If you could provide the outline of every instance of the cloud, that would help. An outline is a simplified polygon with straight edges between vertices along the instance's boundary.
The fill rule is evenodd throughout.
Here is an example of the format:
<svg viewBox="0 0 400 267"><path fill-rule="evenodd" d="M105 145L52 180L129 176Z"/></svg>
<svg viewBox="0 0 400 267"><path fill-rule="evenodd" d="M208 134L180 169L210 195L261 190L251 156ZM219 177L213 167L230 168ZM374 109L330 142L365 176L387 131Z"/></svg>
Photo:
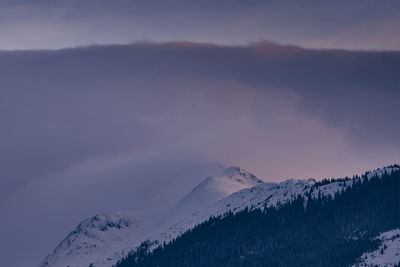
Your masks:
<svg viewBox="0 0 400 267"><path fill-rule="evenodd" d="M0 1L1 24L0 25L1 49L38 49L71 47L81 45L126 43L144 40L152 40L162 42L177 40L185 40L197 42L208 42L228 45L243 44L264 39L316 48L329 48L393 50L399 50L398 33L398 17L400 10L400 3L395 0L389 0L380 5L375 1L341 1L317 3L309 0L287 1L191 1L173 0L166 3L162 1L97 0L71 1L58 0L24 1Z"/></svg>
<svg viewBox="0 0 400 267"><path fill-rule="evenodd" d="M131 210L139 213L166 210L203 178L217 171L220 165L238 165L248 169L263 179L276 181L291 177L310 177L343 176L398 161L400 148L397 103L399 98L397 70L400 66L400 52L354 52L334 50L311 50L265 42L246 46L223 46L185 42L141 43L130 45L96 46L52 51L0 52L0 93L1 151L0 210L6 219L1 221L1 258L5 258L8 266L22 266L38 262L80 219L104 210ZM23 249L30 252L18 261L17 254Z"/></svg>

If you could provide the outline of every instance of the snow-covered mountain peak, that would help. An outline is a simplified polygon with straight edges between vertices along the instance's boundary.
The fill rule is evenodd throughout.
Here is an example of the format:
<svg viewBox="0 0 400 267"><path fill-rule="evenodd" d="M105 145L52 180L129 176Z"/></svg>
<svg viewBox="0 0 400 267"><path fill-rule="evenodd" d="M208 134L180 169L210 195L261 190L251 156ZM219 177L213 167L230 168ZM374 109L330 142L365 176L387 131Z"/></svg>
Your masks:
<svg viewBox="0 0 400 267"><path fill-rule="evenodd" d="M232 166L225 169L221 172L220 176L226 176L230 177L239 176L243 177L245 179L260 181L258 178L251 173L244 169L240 167L234 166Z"/></svg>
<svg viewBox="0 0 400 267"><path fill-rule="evenodd" d="M77 232L87 231L90 229L94 229L102 231L106 231L112 228L116 228L120 229L126 227L128 227L138 221L138 220L131 216L125 215L115 212L108 212L106 213L101 213L94 216L90 218L84 220L79 224L75 230Z"/></svg>
<svg viewBox="0 0 400 267"><path fill-rule="evenodd" d="M186 207L190 207L191 211L195 211L199 208L204 207L238 191L256 186L264 182L249 172L239 167L230 167L223 170L219 175L206 178L197 186L184 198L178 203L177 208L183 209Z"/></svg>
<svg viewBox="0 0 400 267"><path fill-rule="evenodd" d="M120 257L120 252L129 246L129 242L127 245L127 240L137 238L141 239L148 225L143 221L130 214L125 214L114 212L108 212L99 214L83 220L43 261L40 266L88 266L92 263L96 262L108 261L112 259L112 255L117 253ZM107 259L102 255L109 255ZM79 264L75 261L79 258Z"/></svg>
<svg viewBox="0 0 400 267"><path fill-rule="evenodd" d="M228 184L231 183L236 183L242 185L240 189L239 190L243 189L246 188L252 187L263 183L264 182L256 177L256 176L242 168L233 166L223 170L219 175L213 177L209 177L204 180L204 182L210 184L214 182L215 181L220 181ZM229 192L232 193L238 191L238 190L233 190L235 191Z"/></svg>
<svg viewBox="0 0 400 267"><path fill-rule="evenodd" d="M232 166L222 171L220 176L218 177L227 178L243 184L247 184L253 186L263 183L264 182L256 177L256 176L242 168L234 166Z"/></svg>

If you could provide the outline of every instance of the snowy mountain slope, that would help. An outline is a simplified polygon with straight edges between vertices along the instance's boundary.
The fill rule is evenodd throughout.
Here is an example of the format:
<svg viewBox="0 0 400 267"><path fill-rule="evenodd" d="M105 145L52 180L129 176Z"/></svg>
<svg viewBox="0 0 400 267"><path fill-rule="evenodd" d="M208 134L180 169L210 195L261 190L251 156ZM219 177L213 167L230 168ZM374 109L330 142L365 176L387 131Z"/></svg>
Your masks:
<svg viewBox="0 0 400 267"><path fill-rule="evenodd" d="M367 171L365 174L365 175L369 180L372 177L376 176L381 177L385 173L390 174L394 171L396 171L400 170L400 169L399 165L394 165L386 167L382 168L379 168L375 170L371 171Z"/></svg>
<svg viewBox="0 0 400 267"><path fill-rule="evenodd" d="M82 222L50 255L46 257L41 266L88 266L92 263L96 266L111 266L146 240L153 242L153 247L163 242L167 242L211 217L221 215L229 211L239 211L248 208L261 208L265 206L275 206L293 199L297 196L310 193L312 197L316 197L320 194L334 196L335 192L352 185L352 180L335 181L324 184L318 184L314 179L300 180L289 179L280 183L264 183L248 172L238 167L231 167L222 172L219 176L207 178L196 187L167 214L144 221L137 220L133 215L104 214ZM370 172L364 177L380 176L385 172L390 173L399 166L390 167Z"/></svg>
<svg viewBox="0 0 400 267"><path fill-rule="evenodd" d="M273 206L279 203L284 203L293 199L299 194L303 194L308 191L315 180L311 179L305 180L295 180L291 179L280 183L263 183L251 188L245 189L234 193L219 201L213 203L206 208L194 212L190 215L173 225L171 225L167 231L162 232L154 237L154 240L158 240L162 242L171 240L189 229L213 216L223 215L229 211L234 211L236 212L250 207L261 208L265 206Z"/></svg>
<svg viewBox="0 0 400 267"><path fill-rule="evenodd" d="M149 240L158 243L167 242L175 238L189 229L213 216L223 215L229 211L237 212L247 208L262 208L265 206L276 206L292 200L299 195L303 196L310 192L311 197L317 197L318 194L325 195L330 195L333 197L336 192L352 185L352 179L337 181L322 185L316 185L315 179L308 179L300 180L291 179L278 183L261 183L251 188L241 190L230 195L225 198L213 203L206 208L201 209L194 212L184 218L177 223L169 226L167 230L158 234L153 232ZM400 168L396 167L389 167L369 172L360 179L370 178L374 176L382 177L383 172L390 173L394 170L399 170Z"/></svg>
<svg viewBox="0 0 400 267"><path fill-rule="evenodd" d="M55 248L55 250L44 259L41 266L89 266L90 263L100 260L105 260L112 259L114 254L119 253L127 247L126 241L132 239L143 239L145 233L149 226L145 221L136 218L134 215L113 212L100 214L84 220Z"/></svg>
<svg viewBox="0 0 400 267"><path fill-rule="evenodd" d="M314 186L314 190L312 190L312 197L317 197L320 192L323 196L328 194L332 196L333 198L335 193L346 188L347 187L352 185L353 181L353 179L347 178L334 182L330 182L330 183L318 186ZM375 176L380 177L385 173L390 175L393 171L400 170L400 166L399 168L397 164L392 166L385 167L383 168L379 168L375 170L371 171L367 171L365 174L358 178L362 179L360 180L366 179L370 179Z"/></svg>
<svg viewBox="0 0 400 267"><path fill-rule="evenodd" d="M230 167L221 172L220 176L208 177L197 186L183 199L178 204L174 211L187 212L192 212L202 208L223 198L230 195L235 192L262 184L264 182L240 167Z"/></svg>
<svg viewBox="0 0 400 267"><path fill-rule="evenodd" d="M100 214L81 222L74 231L69 234L43 261L40 266L88 266L93 263L96 266L109 266L116 263L118 260L140 244L140 242L155 236L162 232L168 231L168 227L187 217L194 211L198 210L235 192L243 189L252 187L263 182L250 173L239 167L231 167L222 171L219 175L212 177L208 177L197 186L183 199L178 203L176 207L164 215L144 220L139 220L136 216L131 214L109 213Z"/></svg>
<svg viewBox="0 0 400 267"><path fill-rule="evenodd" d="M393 229L393 230L382 233L377 239L381 241L381 243L378 249L371 252L367 252L362 255L354 266L362 267L373 266L394 266L400 263L400 229Z"/></svg>
<svg viewBox="0 0 400 267"><path fill-rule="evenodd" d="M213 203L206 208L197 211L172 226L165 232L160 235L156 240L170 240L189 229L213 216L221 215L229 211L239 211L248 208L260 208L274 206L285 203L292 200L299 195L303 196L310 192L311 196L316 198L319 194L324 195L330 195L334 197L335 193L352 185L353 179L345 179L321 185L317 185L315 179L310 178L302 180L291 179L278 183L262 183L253 187L236 192L219 201ZM399 170L399 167L387 167L385 168L367 172L361 179L369 179L374 176L381 177L384 172L389 174L394 170Z"/></svg>

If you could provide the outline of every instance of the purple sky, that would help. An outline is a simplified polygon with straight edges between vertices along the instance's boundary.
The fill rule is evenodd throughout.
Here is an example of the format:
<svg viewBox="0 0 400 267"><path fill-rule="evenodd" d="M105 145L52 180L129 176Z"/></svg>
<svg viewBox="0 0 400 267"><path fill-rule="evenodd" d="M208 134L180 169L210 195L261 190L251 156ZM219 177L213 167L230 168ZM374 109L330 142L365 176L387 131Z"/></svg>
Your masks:
<svg viewBox="0 0 400 267"><path fill-rule="evenodd" d="M74 1L4 1L0 1L0 50L26 50L0 52L0 175L0 258L5 266L31 266L37 264L82 219L98 212L112 210L131 210L139 213L164 210L174 204L206 176L215 172L221 166L239 165L265 180L276 181L288 178L307 178L342 177L400 161L399 86L400 52L328 50L313 49L326 47L368 50L399 50L399 1L357 1L320 4L309 1L284 2L280 1L220 1L211 5L211 1L172 1L168 5L153 1ZM263 39L312 47L307 49L268 42L254 42ZM56 50L49 49L93 44L98 42L103 45ZM161 41L126 44L141 40Z"/></svg>

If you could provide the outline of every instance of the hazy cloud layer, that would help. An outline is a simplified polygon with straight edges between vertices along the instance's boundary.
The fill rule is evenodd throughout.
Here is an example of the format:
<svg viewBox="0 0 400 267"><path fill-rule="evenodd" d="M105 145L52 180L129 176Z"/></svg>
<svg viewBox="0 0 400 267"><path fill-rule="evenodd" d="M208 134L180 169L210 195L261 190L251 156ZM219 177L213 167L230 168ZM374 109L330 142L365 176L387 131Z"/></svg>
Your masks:
<svg viewBox="0 0 400 267"><path fill-rule="evenodd" d="M342 176L396 162L400 160L399 87L400 52L353 52L334 50L307 50L296 47L263 43L239 47L187 43L144 43L132 45L100 46L54 51L0 52L0 120L1 124L0 141L0 211L3 218L0 223L0 256L7 266L30 266L41 259L83 218L105 210L131 210L138 213L164 210L173 204L205 176L216 172L220 165L238 165L252 171L261 178L277 181L289 177L313 177ZM27 251L24 257L18 257L21 251Z"/></svg>
<svg viewBox="0 0 400 267"><path fill-rule="evenodd" d="M142 1L120 0L12 0L0 0L0 49L18 49L57 48L91 44L103 44L128 43L140 40L168 41L177 40L184 40L225 44L245 44L250 41L269 40L317 48L375 49L400 50L400 2L396 0L377 1L373 0L365 0L347 1L343 0L331 1L294 0L284 1L275 0L261 1L220 0L216 1L178 0L163 1L153 0Z"/></svg>

